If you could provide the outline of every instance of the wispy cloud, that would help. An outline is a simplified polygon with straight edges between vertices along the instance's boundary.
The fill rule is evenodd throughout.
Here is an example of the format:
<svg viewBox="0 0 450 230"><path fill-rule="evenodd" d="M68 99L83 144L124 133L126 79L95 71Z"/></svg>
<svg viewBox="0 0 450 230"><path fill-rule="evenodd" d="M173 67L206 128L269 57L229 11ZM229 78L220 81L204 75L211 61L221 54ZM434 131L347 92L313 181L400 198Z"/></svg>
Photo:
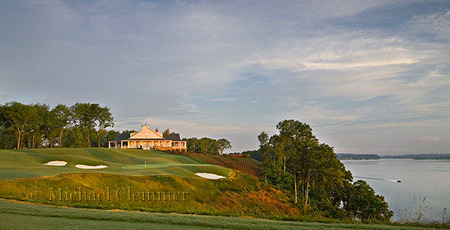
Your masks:
<svg viewBox="0 0 450 230"><path fill-rule="evenodd" d="M420 137L417 141L422 142L434 144L442 143L443 141L443 139L439 137L435 136L422 136L424 137Z"/></svg>
<svg viewBox="0 0 450 230"><path fill-rule="evenodd" d="M209 100L209 101L214 102L231 102L236 100L236 98L230 97L221 97L219 98L214 98Z"/></svg>
<svg viewBox="0 0 450 230"><path fill-rule="evenodd" d="M446 1L421 2L363 1L280 2L260 1L208 2L204 1L148 2L104 1L83 2L63 1L1 1L0 9L0 91L8 97L0 96L0 102L17 100L29 103L38 102L71 104L80 101L93 101L110 106L116 116L116 129L139 128L142 122L170 127L187 136L208 136L233 138L234 151L258 148L256 135L263 130L274 131L275 123L283 119L294 118L312 124L319 137L335 145L339 152L351 151L396 153L412 148L420 152L427 152L416 140L423 136L435 136L449 140L450 105L445 99L450 97L450 44L450 4ZM389 139L383 129L397 135ZM444 142L439 148L448 149Z"/></svg>

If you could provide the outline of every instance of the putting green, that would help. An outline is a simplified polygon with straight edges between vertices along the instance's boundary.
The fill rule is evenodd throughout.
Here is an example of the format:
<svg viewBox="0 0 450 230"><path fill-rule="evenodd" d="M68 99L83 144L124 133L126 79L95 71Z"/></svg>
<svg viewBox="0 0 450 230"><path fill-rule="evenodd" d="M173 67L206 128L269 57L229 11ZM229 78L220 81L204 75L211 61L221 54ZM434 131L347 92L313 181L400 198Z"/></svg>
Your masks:
<svg viewBox="0 0 450 230"><path fill-rule="evenodd" d="M231 169L212 164L208 164L183 156L169 154L164 152L147 150L92 148L60 148L56 149L34 149L12 150L0 150L0 180L7 180L31 177L53 176L65 173L85 173L86 169L77 168L76 165L104 165L108 168L96 169L89 169L90 172L108 173L126 175L172 175L196 177L194 173L212 173L227 177L231 171ZM52 161L62 161L67 162L67 165L57 167L44 164Z"/></svg>
<svg viewBox="0 0 450 230"><path fill-rule="evenodd" d="M140 164L134 165L126 165L121 167L124 169L144 169L161 168L175 166L191 167L195 166L204 167L214 167L218 165L210 164L184 164L166 163L149 163L151 164L147 164L139 165Z"/></svg>

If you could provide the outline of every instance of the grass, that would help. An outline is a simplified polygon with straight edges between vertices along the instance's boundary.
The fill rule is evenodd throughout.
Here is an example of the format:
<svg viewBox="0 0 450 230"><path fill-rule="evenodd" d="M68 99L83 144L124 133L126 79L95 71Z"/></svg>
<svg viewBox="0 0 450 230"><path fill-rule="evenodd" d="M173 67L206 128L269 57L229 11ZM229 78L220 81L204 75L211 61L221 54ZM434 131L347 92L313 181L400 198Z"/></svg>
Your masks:
<svg viewBox="0 0 450 230"><path fill-rule="evenodd" d="M88 208L133 210L157 212L169 212L216 215L243 216L249 216L280 219L290 219L299 217L298 210L289 203L289 199L282 191L262 186L255 177L238 172L231 174L227 179L217 180L209 180L197 177L185 177L170 175L138 176L127 176L115 174L104 174L92 173L77 173L63 174L51 177L28 178L4 181L0 181L0 197L12 199L58 205L63 205Z"/></svg>
<svg viewBox="0 0 450 230"><path fill-rule="evenodd" d="M91 172L97 172L118 174L125 175L164 175L195 176L195 173L204 172L227 176L231 173L230 169L213 164L207 164L200 160L195 160L185 156L174 155L157 151L149 151L129 149L130 150L97 148L73 149L57 148L59 149L48 149L0 150L0 180L5 180L34 177L53 176L65 173L85 173L87 170L75 168L76 164L94 165L107 165L109 168L96 170L88 170ZM48 166L43 164L54 160L59 160L69 162L66 166L62 167ZM144 166L147 161L147 167Z"/></svg>
<svg viewBox="0 0 450 230"><path fill-rule="evenodd" d="M259 170L260 162L250 158L240 157L227 157L216 155L208 155L196 153L174 152L170 153L175 155L185 156L195 160L203 162L222 166L228 168L235 169L257 177L259 176Z"/></svg>
<svg viewBox="0 0 450 230"><path fill-rule="evenodd" d="M150 213L123 211L112 211L65 207L45 206L5 201L0 199L0 229L95 229L99 228L106 229L250 229L316 229L419 229L421 228L378 225L346 224L301 222L296 222L269 220L241 218L233 217L205 216L178 214Z"/></svg>
<svg viewBox="0 0 450 230"><path fill-rule="evenodd" d="M409 229L405 226L388 226L335 223L308 223L258 220L253 218L265 218L283 220L299 220L318 221L314 219L306 219L300 215L297 207L293 206L285 192L264 185L253 175L257 174L258 164L251 159L208 156L197 154L172 154L156 151L105 149L44 149L22 150L0 150L0 197L4 198L51 205L77 207L75 208L55 208L55 206L39 206L0 201L0 229L34 229L47 227L60 228L87 228L102 227L111 228L202 229L226 228L231 229L288 229L297 228L340 229L388 229L392 228ZM212 216L179 215L134 212L89 210L82 208L117 210L129 210L150 212L196 214L207 214ZM198 172L206 172L226 176L226 179L209 180L194 176ZM107 169L93 170L76 169L75 164L98 165L108 165ZM45 166L45 162L59 160L69 162L65 167ZM106 200L106 194L110 194L110 198ZM83 198L75 199L81 194Z"/></svg>
<svg viewBox="0 0 450 230"><path fill-rule="evenodd" d="M77 207L109 209L116 209L203 214L241 216L252 216L268 218L289 219L298 217L298 209L289 203L289 199L284 192L267 187L261 184L256 177L218 165L206 163L200 159L196 159L189 156L177 155L156 151L104 149L36 149L32 150L0 150L0 185L0 197L28 201ZM195 176L197 172L214 173L228 178L218 180L209 180ZM93 170L85 170L76 168L75 164L98 165L108 165L107 169ZM160 202L155 202L155 196L162 196L166 197L168 193L174 199L180 199L180 194L188 196L182 201L176 200ZM54 160L61 160L69 163L63 167L47 166L42 164ZM64 195L77 197L82 193L85 199L60 199L59 192ZM111 199L106 199L106 193L111 194ZM131 199L127 197L128 187L130 191L128 197L135 196Z"/></svg>

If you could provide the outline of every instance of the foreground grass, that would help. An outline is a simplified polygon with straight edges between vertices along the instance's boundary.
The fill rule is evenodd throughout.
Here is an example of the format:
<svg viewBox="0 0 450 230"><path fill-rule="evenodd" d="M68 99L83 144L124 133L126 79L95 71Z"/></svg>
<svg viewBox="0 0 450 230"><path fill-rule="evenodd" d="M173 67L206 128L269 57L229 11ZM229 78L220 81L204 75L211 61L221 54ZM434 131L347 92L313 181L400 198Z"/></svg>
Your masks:
<svg viewBox="0 0 450 230"><path fill-rule="evenodd" d="M99 172L126 175L167 175L190 176L195 177L195 173L202 172L212 173L224 176L228 176L232 170L215 164L210 164L184 156L174 155L158 151L145 150L125 149L87 148L56 148L54 149L32 149L10 150L0 150L0 180L6 180L35 177L49 176L53 176L65 173ZM95 165L107 165L109 168L94 170L87 170L76 168L76 164ZM44 164L50 161L65 161L69 164L63 167L48 166Z"/></svg>
<svg viewBox="0 0 450 230"><path fill-rule="evenodd" d="M197 229L305 229L420 229L422 228L386 226L382 225L346 224L304 222L296 222L254 219L248 219L233 217L203 216L179 214L148 213L124 211L112 211L65 207L45 206L13 202L0 200L0 229L95 229L99 228L106 229Z"/></svg>
<svg viewBox="0 0 450 230"><path fill-rule="evenodd" d="M216 180L211 180L195 177L186 177L169 175L147 176L127 176L114 174L88 173L64 174L52 177L29 178L4 181L0 181L0 197L48 204L63 205L88 208L133 210L159 212L170 212L200 214L239 216L249 216L280 219L294 219L299 217L297 208L292 205L284 192L262 185L255 177L239 172L235 172L226 179Z"/></svg>

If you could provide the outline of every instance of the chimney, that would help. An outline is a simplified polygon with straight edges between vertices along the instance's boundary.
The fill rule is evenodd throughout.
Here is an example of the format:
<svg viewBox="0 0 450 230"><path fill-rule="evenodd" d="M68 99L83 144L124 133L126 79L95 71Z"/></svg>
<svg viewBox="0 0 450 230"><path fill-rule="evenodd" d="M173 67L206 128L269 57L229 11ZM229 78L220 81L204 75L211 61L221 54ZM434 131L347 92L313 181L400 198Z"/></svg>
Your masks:
<svg viewBox="0 0 450 230"><path fill-rule="evenodd" d="M170 132L169 128L167 128L166 133L168 136L170 133Z"/></svg>
<svg viewBox="0 0 450 230"><path fill-rule="evenodd" d="M155 132L158 132L158 128L157 129L156 127Z"/></svg>

